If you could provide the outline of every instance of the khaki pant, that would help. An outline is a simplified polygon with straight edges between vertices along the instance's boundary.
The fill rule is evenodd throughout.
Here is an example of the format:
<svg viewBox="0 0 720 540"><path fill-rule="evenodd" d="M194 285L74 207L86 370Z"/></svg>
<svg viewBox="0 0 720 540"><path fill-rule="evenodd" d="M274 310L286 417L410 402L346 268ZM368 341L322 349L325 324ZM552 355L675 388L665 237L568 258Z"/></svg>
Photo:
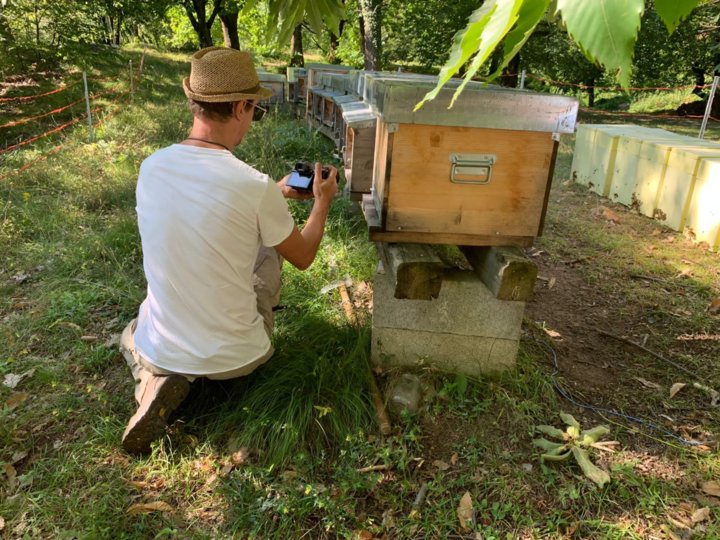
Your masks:
<svg viewBox="0 0 720 540"><path fill-rule="evenodd" d="M135 382L135 400L140 403L148 382L152 377L176 374L183 375L191 382L200 377L204 377L214 380L223 380L235 378L247 375L270 359L274 352L272 345L264 356L238 368L233 370L205 375L189 374L169 371L154 365L137 352L134 342L134 334L137 319L133 319L123 331L120 344L120 349L130 369ZM274 248L261 247L254 268L253 285L257 298L257 311L263 317L265 330L269 338L271 338L274 323L273 308L278 304L280 295L280 278L283 259Z"/></svg>

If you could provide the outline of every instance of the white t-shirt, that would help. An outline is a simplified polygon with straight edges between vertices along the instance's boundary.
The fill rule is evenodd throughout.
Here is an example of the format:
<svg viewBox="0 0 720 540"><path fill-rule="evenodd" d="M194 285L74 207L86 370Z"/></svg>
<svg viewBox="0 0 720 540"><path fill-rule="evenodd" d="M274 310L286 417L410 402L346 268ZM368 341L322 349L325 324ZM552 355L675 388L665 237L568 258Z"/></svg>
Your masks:
<svg viewBox="0 0 720 540"><path fill-rule="evenodd" d="M204 375L237 369L265 355L271 346L258 311L252 281L254 265L260 244L275 246L288 238L295 225L281 191L268 177L236 158L228 151L174 144L151 155L141 165L136 192L138 221L142 244L145 273L148 285L146 298L140 307L134 340L137 350L148 362L168 370L188 374Z"/></svg>

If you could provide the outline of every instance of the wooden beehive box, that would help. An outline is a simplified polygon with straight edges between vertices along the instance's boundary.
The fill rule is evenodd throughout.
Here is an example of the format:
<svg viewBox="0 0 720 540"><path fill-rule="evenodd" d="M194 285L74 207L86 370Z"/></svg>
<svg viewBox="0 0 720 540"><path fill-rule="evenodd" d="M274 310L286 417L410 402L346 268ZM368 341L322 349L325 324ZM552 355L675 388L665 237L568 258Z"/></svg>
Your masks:
<svg viewBox="0 0 720 540"><path fill-rule="evenodd" d="M307 115L310 116L311 102L311 95L314 89L320 89L324 87L320 80L323 74L328 73L334 73L347 74L354 70L347 66L331 64L306 63L305 66L307 74L306 84L307 92L306 101L307 99Z"/></svg>
<svg viewBox="0 0 720 540"><path fill-rule="evenodd" d="M280 104L285 103L286 87L287 79L285 75L259 71L258 76L260 85L264 87L269 88L273 91L273 96L267 101L272 104Z"/></svg>
<svg viewBox="0 0 720 540"><path fill-rule="evenodd" d="M286 72L288 85L288 101L295 103L303 102L305 99L306 89L307 71L305 68L295 67L288 67Z"/></svg>
<svg viewBox="0 0 720 540"><path fill-rule="evenodd" d="M703 158L698 166L694 188L688 206L686 225L695 241L707 243L711 249L717 250L720 246L720 157L715 158Z"/></svg>
<svg viewBox="0 0 720 540"><path fill-rule="evenodd" d="M670 152L664 177L657 199L657 208L655 217L667 226L678 231L683 231L688 219L690 207L701 166L705 158L720 158L720 144L694 139L694 145L674 147ZM702 186L711 185L711 181L703 179Z"/></svg>
<svg viewBox="0 0 720 540"><path fill-rule="evenodd" d="M452 109L448 109L454 88L444 88L435 99L414 112L414 107L434 85L432 81L417 77L378 77L366 77L364 94L378 117L376 133L372 195L363 200L372 240L392 242L438 243L462 245L509 245L528 246L541 233L560 134L573 132L578 108L577 100L569 97L493 87L472 83L467 86Z"/></svg>
<svg viewBox="0 0 720 540"><path fill-rule="evenodd" d="M368 105L362 102L353 102L342 105L342 112L345 129L345 139L343 157L344 167L347 184L347 190L351 199L358 200L364 195L371 192L372 184L377 116Z"/></svg>
<svg viewBox="0 0 720 540"><path fill-rule="evenodd" d="M342 148L345 144L346 130L347 130L343 116L343 106L348 105L351 103L359 103L357 96L349 94L334 96L334 112L333 129L334 139L338 148Z"/></svg>

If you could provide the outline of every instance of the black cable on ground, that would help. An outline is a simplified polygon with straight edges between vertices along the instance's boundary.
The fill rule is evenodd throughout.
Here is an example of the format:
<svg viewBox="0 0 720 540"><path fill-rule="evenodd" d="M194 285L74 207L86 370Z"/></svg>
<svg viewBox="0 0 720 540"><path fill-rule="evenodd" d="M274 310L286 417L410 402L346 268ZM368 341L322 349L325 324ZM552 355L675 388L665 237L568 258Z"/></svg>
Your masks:
<svg viewBox="0 0 720 540"><path fill-rule="evenodd" d="M677 435L671 431L664 428L654 423L644 419L626 414L622 412L612 409L606 409L582 402L574 398L570 392L563 388L557 380L556 376L560 371L558 363L557 353L552 346L544 342L534 338L529 338L534 341L543 345L549 350L552 355L552 359L554 371L551 375L553 387L558 394L566 400L578 407L596 412L596 413L612 415L641 425L646 426L687 446L699 446L703 444L699 442L686 439Z"/></svg>

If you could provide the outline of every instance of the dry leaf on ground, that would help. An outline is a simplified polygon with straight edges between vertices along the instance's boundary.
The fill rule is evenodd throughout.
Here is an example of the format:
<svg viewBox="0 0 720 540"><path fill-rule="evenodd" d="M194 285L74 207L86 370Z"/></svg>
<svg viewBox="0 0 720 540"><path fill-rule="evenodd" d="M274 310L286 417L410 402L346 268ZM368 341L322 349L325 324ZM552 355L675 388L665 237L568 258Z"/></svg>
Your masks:
<svg viewBox="0 0 720 540"><path fill-rule="evenodd" d="M672 398L683 388L688 384L686 383L674 383L671 388L670 390L669 397Z"/></svg>
<svg viewBox="0 0 720 540"><path fill-rule="evenodd" d="M620 216L613 211L606 207L602 207L602 214L604 218L616 224L620 224L621 220Z"/></svg>
<svg viewBox="0 0 720 540"><path fill-rule="evenodd" d="M453 453L450 459L450 462L453 466L457 464L458 463L459 457L458 453Z"/></svg>
<svg viewBox="0 0 720 540"><path fill-rule="evenodd" d="M163 501L154 501L156 502L134 504L129 507L127 513L132 515L149 513L157 511L164 512L172 512L173 508L167 503Z"/></svg>
<svg viewBox="0 0 720 540"><path fill-rule="evenodd" d="M11 410L18 406L18 405L26 400L29 396L29 394L24 392L15 392L6 400L5 405Z"/></svg>
<svg viewBox="0 0 720 540"><path fill-rule="evenodd" d="M33 368L21 374L16 374L12 373L6 374L3 382L4 386L12 389L16 388L19 383L25 378L34 375L35 369Z"/></svg>
<svg viewBox="0 0 720 540"><path fill-rule="evenodd" d="M562 336L560 333L554 330L547 328L543 328L544 332L549 336L552 338L561 338Z"/></svg>
<svg viewBox="0 0 720 540"><path fill-rule="evenodd" d="M356 530L354 531L353 532L353 537L352 535L353 540L372 540L373 538L373 534L366 530Z"/></svg>
<svg viewBox="0 0 720 540"><path fill-rule="evenodd" d="M450 465L447 463L441 460L434 460L433 463L434 466L441 471L445 471L449 469Z"/></svg>
<svg viewBox="0 0 720 540"><path fill-rule="evenodd" d="M697 510L692 514L691 519L693 524L699 523L708 520L710 517L710 511L709 507L705 507Z"/></svg>
<svg viewBox="0 0 720 540"><path fill-rule="evenodd" d="M5 522L4 518L0 516L0 533L5 527Z"/></svg>
<svg viewBox="0 0 720 540"><path fill-rule="evenodd" d="M655 389L659 389L662 387L659 384L652 382L640 377L632 377L639 382L644 386L648 388Z"/></svg>
<svg viewBox="0 0 720 540"><path fill-rule="evenodd" d="M720 297L713 299L710 304L708 309L711 315L712 314L719 314L720 312Z"/></svg>
<svg viewBox="0 0 720 540"><path fill-rule="evenodd" d="M16 485L17 477L17 472L13 465L7 463L3 465L3 471L7 479L8 485L11 491L13 491Z"/></svg>
<svg viewBox="0 0 720 540"><path fill-rule="evenodd" d="M710 481L704 482L701 486L701 490L705 493L712 496L720 497L720 483L716 481Z"/></svg>
<svg viewBox="0 0 720 540"><path fill-rule="evenodd" d="M473 522L473 506L471 494L468 490L461 499L457 509L457 514L461 526L463 530L470 530Z"/></svg>

